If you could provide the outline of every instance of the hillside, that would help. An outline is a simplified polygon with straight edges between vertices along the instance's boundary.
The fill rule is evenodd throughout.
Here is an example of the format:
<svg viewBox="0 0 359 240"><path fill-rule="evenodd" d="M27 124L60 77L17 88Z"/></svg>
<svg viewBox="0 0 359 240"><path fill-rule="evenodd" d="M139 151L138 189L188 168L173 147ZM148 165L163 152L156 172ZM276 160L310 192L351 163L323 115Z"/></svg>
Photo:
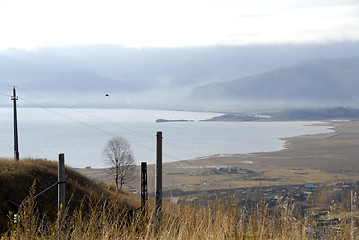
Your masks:
<svg viewBox="0 0 359 240"><path fill-rule="evenodd" d="M251 105L255 104L259 105L266 105L270 104L278 106L315 105L338 105L343 102L347 104L359 104L359 98L357 94L359 87L359 57L352 57L354 58L327 60L321 59L312 60L288 67L283 67L264 73L250 76L231 81L218 83L213 83L198 87L190 94L189 99L193 101L210 103L217 102L231 102L240 106Z"/></svg>
<svg viewBox="0 0 359 240"><path fill-rule="evenodd" d="M227 113L217 117L207 120L208 121L282 121L305 120L318 120L341 119L355 119L359 118L359 109L355 108L334 107L332 108L313 108L289 109L276 112L264 112L255 114L235 113Z"/></svg>
<svg viewBox="0 0 359 240"><path fill-rule="evenodd" d="M359 118L359 109L340 107L336 107L334 108L309 109L294 109L290 110L282 111L272 114L272 120L286 121L295 120L316 120L339 119L351 119L355 118L355 119Z"/></svg>
<svg viewBox="0 0 359 240"><path fill-rule="evenodd" d="M31 159L16 161L5 159L0 159L0 234L6 230L9 223L9 212L17 213L18 208L15 204L20 205L29 196L33 183L35 188L32 194L34 195L39 193L47 188L57 182L57 163L44 160L33 160ZM66 200L69 213L81 207L84 213L88 212L91 203L93 204L102 199L104 201L112 198L113 192L101 184L82 175L73 169L66 167ZM57 218L57 185L37 197L36 202L38 209L37 217L51 223ZM124 199L128 198L123 196L119 202L118 207L124 209L133 209L132 203Z"/></svg>
<svg viewBox="0 0 359 240"><path fill-rule="evenodd" d="M264 196L262 190L268 190L257 186L256 197L252 188L249 194L254 198L242 205L243 199L231 192L227 197L222 196L216 201L204 201L202 205L187 202L185 206L164 202L160 227L156 223L154 215L154 200L149 200L147 213L142 214L134 212L126 199L134 200L133 195L111 195L110 191L104 189L99 185L87 179L70 169L67 169L67 185L71 194L70 208L67 212L65 223L66 231L59 231L56 221L56 214L51 216L51 212L56 212L56 202L52 199L56 194L46 195L40 195L35 202L25 204L20 213L20 222L13 224L9 223L9 230L0 235L1 239L304 239L309 239L321 237L328 239L349 239L358 229L357 220L358 215L356 211L354 217L355 226L350 225L349 205L341 199L341 191L336 197L337 201L333 202L333 195L325 189L319 193L317 198L314 193L310 205L305 202L308 197L303 198L303 204L292 200L286 201L271 199L271 204L254 204L260 199L258 195ZM54 172L56 163L40 160L22 160L15 162L11 160L0 159L1 182L1 225L5 221L10 222L12 206L7 205L7 198L22 200L34 185L36 192L56 180ZM303 211L303 205L314 206ZM38 179L35 185L31 183L34 179ZM202 191L200 199L205 196Z"/></svg>

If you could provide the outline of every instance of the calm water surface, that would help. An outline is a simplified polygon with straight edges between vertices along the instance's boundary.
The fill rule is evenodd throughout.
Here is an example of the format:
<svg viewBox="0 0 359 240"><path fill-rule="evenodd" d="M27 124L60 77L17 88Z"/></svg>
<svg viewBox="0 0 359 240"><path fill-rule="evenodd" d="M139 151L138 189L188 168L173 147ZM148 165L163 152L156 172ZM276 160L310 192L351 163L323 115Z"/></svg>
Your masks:
<svg viewBox="0 0 359 240"><path fill-rule="evenodd" d="M280 138L311 134L332 132L327 126L314 126L312 122L202 122L198 121L221 115L216 113L148 110L118 109L56 109L18 108L19 146L20 157L44 158L56 161L59 153L65 153L66 164L75 167L105 167L102 151L107 142L111 137L120 136L124 137L130 142L137 164L144 160L150 163L155 163L156 131L163 131L163 161L167 162L220 154L229 154L248 153L279 150L284 148L284 143ZM12 108L0 108L0 157L13 157L13 131ZM195 120L192 122L178 122L156 123L155 120L160 118L167 119L184 119Z"/></svg>

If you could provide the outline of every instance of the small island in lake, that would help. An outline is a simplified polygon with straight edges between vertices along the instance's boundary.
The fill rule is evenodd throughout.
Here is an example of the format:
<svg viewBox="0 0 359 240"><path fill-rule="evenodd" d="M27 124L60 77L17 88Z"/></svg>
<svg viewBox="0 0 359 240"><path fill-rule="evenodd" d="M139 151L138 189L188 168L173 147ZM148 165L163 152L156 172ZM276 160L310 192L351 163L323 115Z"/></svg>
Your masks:
<svg viewBox="0 0 359 240"><path fill-rule="evenodd" d="M157 119L156 122L194 122L194 120L187 120L183 119L177 120L163 119Z"/></svg>

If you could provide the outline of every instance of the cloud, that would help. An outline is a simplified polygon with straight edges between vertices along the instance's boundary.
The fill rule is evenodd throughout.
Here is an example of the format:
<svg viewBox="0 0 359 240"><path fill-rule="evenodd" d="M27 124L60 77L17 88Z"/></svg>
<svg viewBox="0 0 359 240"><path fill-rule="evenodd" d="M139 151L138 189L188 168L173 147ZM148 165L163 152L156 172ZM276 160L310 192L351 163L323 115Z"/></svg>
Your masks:
<svg viewBox="0 0 359 240"><path fill-rule="evenodd" d="M236 31L231 32L223 43L230 44L270 43L307 43L333 41L354 40L359 40L359 34L357 30L359 27L359 20L357 6L318 6L309 8L301 8L293 9L275 14L258 16L239 16L235 18L227 24L228 32L238 26Z"/></svg>
<svg viewBox="0 0 359 240"><path fill-rule="evenodd" d="M170 86L173 80L174 79L170 76L166 75L160 75L157 79L157 83L161 86L167 87L165 86Z"/></svg>
<svg viewBox="0 0 359 240"><path fill-rule="evenodd" d="M192 1L188 0L176 1L155 0L151 1L137 0L129 1L101 0L60 0L49 1L45 0L1 0L0 5L0 32L2 37L0 48L17 47L30 49L39 46L50 46L88 44L119 44L131 47L157 47L196 46L226 44L290 43L354 40L359 40L359 35L357 30L359 26L359 6L356 0L283 0L263 1L245 0L241 1L221 0L208 1L204 0Z"/></svg>

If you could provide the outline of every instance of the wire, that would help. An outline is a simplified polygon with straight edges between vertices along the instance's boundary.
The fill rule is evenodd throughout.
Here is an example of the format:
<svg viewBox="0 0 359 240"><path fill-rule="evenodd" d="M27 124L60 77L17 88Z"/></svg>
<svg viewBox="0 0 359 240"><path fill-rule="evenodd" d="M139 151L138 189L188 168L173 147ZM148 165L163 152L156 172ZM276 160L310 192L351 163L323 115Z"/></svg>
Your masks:
<svg viewBox="0 0 359 240"><path fill-rule="evenodd" d="M55 186L58 185L59 182L57 182L53 184L47 188L42 191L31 198L20 204L19 206L20 210L22 206L23 205L27 202L33 200L31 199L35 199L35 198L49 190Z"/></svg>
<svg viewBox="0 0 359 240"><path fill-rule="evenodd" d="M35 103L25 99L23 97L19 98L23 100L26 102L53 113L63 117L71 121L77 122L78 123L84 126L88 127L106 134L112 137L115 137L115 135L111 132L105 130L94 126L90 124L83 121L78 120L56 111L51 108L46 107ZM143 148L145 148L151 151L155 151L154 149L146 146L142 144L135 142L133 142L133 144Z"/></svg>
<svg viewBox="0 0 359 240"><path fill-rule="evenodd" d="M12 96L4 93L1 93L0 91L0 95L4 95L5 96L10 97Z"/></svg>
<svg viewBox="0 0 359 240"><path fill-rule="evenodd" d="M115 123L107 120L80 110L76 108L63 104L59 103L55 101L30 92L26 90L22 89L19 88L19 89L28 93L32 95L47 101L56 105L56 106L72 110L79 113L83 114L89 117L93 118L102 122L106 122L107 123L131 132L138 134L142 136L147 137L152 139L153 137L142 133ZM48 107L44 107L42 108L46 108Z"/></svg>
<svg viewBox="0 0 359 240"><path fill-rule="evenodd" d="M80 113L89 117L97 120L120 128L136 134L148 138L153 139L153 137L138 131L123 126L119 124L99 117L88 113L89 112L82 111L78 109L64 104L58 103L59 102L44 97L24 89L17 87L18 89L36 97L44 100L53 104L58 107L72 110L72 111ZM51 108L46 107L36 103L32 102L21 97L21 99L31 104L44 109L61 116L67 119L78 123L93 129L97 130L106 134L113 137L115 136L114 134L85 122L69 117L64 114L55 111ZM186 148L170 142L163 140L163 143L178 149L194 154L198 156L204 156L207 154L200 153L191 149ZM156 150L152 148L146 146L137 142L133 142L133 144L151 151L156 153ZM179 160L178 158L163 151L163 155L168 157L174 160Z"/></svg>

